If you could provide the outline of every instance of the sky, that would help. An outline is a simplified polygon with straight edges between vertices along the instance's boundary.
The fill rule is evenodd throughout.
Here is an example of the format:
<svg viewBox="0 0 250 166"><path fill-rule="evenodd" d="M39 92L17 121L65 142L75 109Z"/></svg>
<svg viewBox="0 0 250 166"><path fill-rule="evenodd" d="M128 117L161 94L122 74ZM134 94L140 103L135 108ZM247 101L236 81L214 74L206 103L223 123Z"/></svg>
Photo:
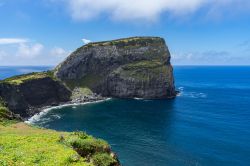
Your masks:
<svg viewBox="0 0 250 166"><path fill-rule="evenodd" d="M250 65L250 0L0 0L0 66L54 66L61 62L72 52L79 47L90 42L137 36L158 36L164 38L171 53L171 62L175 65Z"/></svg>

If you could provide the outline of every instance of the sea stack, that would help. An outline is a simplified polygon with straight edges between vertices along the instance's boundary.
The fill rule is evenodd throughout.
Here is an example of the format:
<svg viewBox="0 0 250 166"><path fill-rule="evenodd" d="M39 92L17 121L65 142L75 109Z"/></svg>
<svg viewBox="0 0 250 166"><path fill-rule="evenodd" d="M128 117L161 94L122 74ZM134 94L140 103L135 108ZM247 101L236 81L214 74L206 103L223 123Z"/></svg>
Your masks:
<svg viewBox="0 0 250 166"><path fill-rule="evenodd" d="M159 37L130 37L132 38L127 38L108 41L90 43L79 48L75 51L64 61L55 68L55 76L62 81L72 89L79 87L88 88L92 91L103 96L125 98L144 98L148 99L171 98L176 97L173 74L173 69L170 62L170 53L164 39Z"/></svg>

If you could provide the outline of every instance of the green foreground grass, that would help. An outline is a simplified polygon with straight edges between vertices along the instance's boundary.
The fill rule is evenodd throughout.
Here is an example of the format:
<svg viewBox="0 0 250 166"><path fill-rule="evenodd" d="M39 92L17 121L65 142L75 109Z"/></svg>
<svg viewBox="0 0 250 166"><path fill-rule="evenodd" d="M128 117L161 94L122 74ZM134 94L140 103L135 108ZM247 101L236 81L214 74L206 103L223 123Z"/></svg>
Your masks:
<svg viewBox="0 0 250 166"><path fill-rule="evenodd" d="M28 125L22 122L18 122L13 115L6 106L5 102L0 97L0 166L30 166L34 165L45 166L66 166L70 165L75 166L79 165L84 166L113 166L117 164L117 159L113 157L113 154L110 147L106 141L99 139L97 139L83 132L75 132L71 133L67 132L59 132L52 130L44 129Z"/></svg>
<svg viewBox="0 0 250 166"><path fill-rule="evenodd" d="M19 123L6 126L0 125L0 165L6 166L13 165L20 165L18 166L25 165L23 166L30 165L42 165L46 166L59 165L85 165L83 166L92 165L83 160L85 159L77 156L77 159L73 159L79 154L71 148L67 146L59 141L60 134L69 135L68 133L60 133L50 130L39 129L34 127L29 126L23 123Z"/></svg>
<svg viewBox="0 0 250 166"><path fill-rule="evenodd" d="M7 125L0 124L0 166L29 166L33 165L46 166L65 166L69 165L94 166L109 166L115 163L116 161L111 155L109 145L104 141L100 139L97 139L82 132L71 133L52 131L54 130L43 129L27 125L27 124L21 122Z"/></svg>

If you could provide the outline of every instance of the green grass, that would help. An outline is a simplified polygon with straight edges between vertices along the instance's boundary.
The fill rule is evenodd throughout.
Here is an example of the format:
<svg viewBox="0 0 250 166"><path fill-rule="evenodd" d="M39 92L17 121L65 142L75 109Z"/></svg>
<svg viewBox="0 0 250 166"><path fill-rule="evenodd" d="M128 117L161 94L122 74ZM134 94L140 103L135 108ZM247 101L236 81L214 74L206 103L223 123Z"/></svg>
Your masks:
<svg viewBox="0 0 250 166"><path fill-rule="evenodd" d="M73 89L72 93L71 98L73 100L80 98L82 96L89 96L93 94L92 90L86 87L79 87L78 86L77 91L76 93Z"/></svg>
<svg viewBox="0 0 250 166"><path fill-rule="evenodd" d="M0 106L0 125L3 125L4 126L12 124L17 122L19 121L15 119L12 115L12 114L7 107L3 106Z"/></svg>
<svg viewBox="0 0 250 166"><path fill-rule="evenodd" d="M8 126L0 126L0 165L32 165L42 165L46 166L55 165L93 165L86 162L84 158L78 157L77 161L73 160L74 156L78 156L77 152L72 149L72 148L65 145L59 142L60 134L68 135L68 133L61 133L49 130L40 129L28 126L22 123L17 124Z"/></svg>
<svg viewBox="0 0 250 166"><path fill-rule="evenodd" d="M4 126L0 124L0 165L7 166L15 165L22 166L38 165L41 166L65 166L70 165L75 166L79 165L86 166L93 166L95 165L106 166L105 162L106 163L116 162L116 160L111 157L110 152L110 148L107 142L97 139L82 132L66 133L68 132L59 132L30 126L23 123L18 123L10 125ZM96 157L96 154L99 154L105 157ZM96 164L102 162L105 164Z"/></svg>
<svg viewBox="0 0 250 166"><path fill-rule="evenodd" d="M152 69L154 68L163 66L164 64L158 60L154 60L150 61L144 60L145 61L141 61L133 63L128 64L122 67L125 70L142 69Z"/></svg>
<svg viewBox="0 0 250 166"><path fill-rule="evenodd" d="M116 45L114 46L121 47L127 49L131 48L132 47L138 47L145 46L151 44L149 45L154 45L159 46L157 45L165 44L165 40L159 37L130 37L128 38L124 38L113 40L108 41L92 42L85 45L77 49L74 53L75 54L81 51L83 50L81 49L86 49L97 46L111 46Z"/></svg>
<svg viewBox="0 0 250 166"><path fill-rule="evenodd" d="M103 76L95 74L89 74L85 76L81 79L75 80L65 80L64 82L66 83L67 87L69 87L72 91L75 87L79 87L84 88L85 93L86 92L93 92L91 91L92 87L93 87L103 79Z"/></svg>
<svg viewBox="0 0 250 166"><path fill-rule="evenodd" d="M157 60L153 60L151 61L142 61L129 64L123 66L117 70L115 72L119 74L122 77L126 78L130 78L135 79L139 81L148 81L149 79L153 79L159 77L159 75L166 75L168 70L167 71L167 66L161 62Z"/></svg>
<svg viewBox="0 0 250 166"><path fill-rule="evenodd" d="M105 46L116 45L121 46L130 45L143 44L141 45L148 43L158 43L163 42L162 38L156 37L132 37L128 38L124 38L115 40L108 41L94 42L87 44L87 46Z"/></svg>
<svg viewBox="0 0 250 166"><path fill-rule="evenodd" d="M26 81L39 79L49 77L53 79L55 79L53 73L53 71L48 71L46 72L35 72L27 74L20 75L11 77L1 81L1 82L11 84L18 85L26 82Z"/></svg>
<svg viewBox="0 0 250 166"><path fill-rule="evenodd" d="M85 133L80 132L80 135L78 132L77 134L75 133L71 134L69 138L65 141L65 143L73 147L81 156L86 157L91 156L96 153L105 153L109 154L111 151L111 149L107 142L101 139L97 139L91 136L89 136Z"/></svg>
<svg viewBox="0 0 250 166"><path fill-rule="evenodd" d="M99 166L106 166L115 165L116 161L115 159L114 159L109 155L105 153L98 153L93 156L93 161L94 165Z"/></svg>
<svg viewBox="0 0 250 166"><path fill-rule="evenodd" d="M3 99L0 97L0 125L4 125L4 126L18 122L19 121L15 119L12 114L6 106L6 105Z"/></svg>

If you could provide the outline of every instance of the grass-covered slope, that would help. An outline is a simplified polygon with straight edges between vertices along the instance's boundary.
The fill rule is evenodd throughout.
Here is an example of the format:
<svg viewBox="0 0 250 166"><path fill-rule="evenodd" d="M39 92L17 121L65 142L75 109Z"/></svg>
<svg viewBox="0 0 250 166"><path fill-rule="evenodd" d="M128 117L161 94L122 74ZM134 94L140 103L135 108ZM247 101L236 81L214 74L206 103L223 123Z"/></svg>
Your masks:
<svg viewBox="0 0 250 166"><path fill-rule="evenodd" d="M139 37L134 37L124 38L113 40L108 41L92 42L82 47L86 47L103 46L110 46L115 45L119 47L132 47L139 46L139 47L143 45L147 45L148 43L157 45L160 44L165 43L163 39L159 37L141 37L137 36Z"/></svg>
<svg viewBox="0 0 250 166"><path fill-rule="evenodd" d="M27 125L23 123L18 123L14 124L5 126L0 124L0 165L3 166L17 165L20 166L24 165L25 166L37 165L42 166L60 166L73 165L90 166L94 165L99 166L108 166L115 165L118 163L110 149L109 145L104 141L85 134L86 133L74 133L58 132L51 130L41 129Z"/></svg>
<svg viewBox="0 0 250 166"><path fill-rule="evenodd" d="M11 123L16 122L18 121L14 115L6 106L6 104L0 96L0 125L6 125Z"/></svg>
<svg viewBox="0 0 250 166"><path fill-rule="evenodd" d="M119 69L114 72L116 72L122 76L124 78L131 78L140 81L149 81L149 79L155 77L156 80L159 76L157 75L167 75L167 67L161 62L157 60L153 60L151 61L142 61L128 64L123 66Z"/></svg>
<svg viewBox="0 0 250 166"><path fill-rule="evenodd" d="M40 111L40 108L51 105L56 105L70 101L71 92L68 88L64 86L64 84L55 78L52 71L45 72L38 72L20 75L11 77L0 81L0 96L6 103L11 112L18 114L23 118L29 117Z"/></svg>
<svg viewBox="0 0 250 166"><path fill-rule="evenodd" d="M17 85L19 85L26 82L26 81L35 80L36 80L48 77L54 79L55 79L53 75L53 72L51 71L47 71L45 72L36 72L20 75L11 77L1 81L0 82L5 83Z"/></svg>

